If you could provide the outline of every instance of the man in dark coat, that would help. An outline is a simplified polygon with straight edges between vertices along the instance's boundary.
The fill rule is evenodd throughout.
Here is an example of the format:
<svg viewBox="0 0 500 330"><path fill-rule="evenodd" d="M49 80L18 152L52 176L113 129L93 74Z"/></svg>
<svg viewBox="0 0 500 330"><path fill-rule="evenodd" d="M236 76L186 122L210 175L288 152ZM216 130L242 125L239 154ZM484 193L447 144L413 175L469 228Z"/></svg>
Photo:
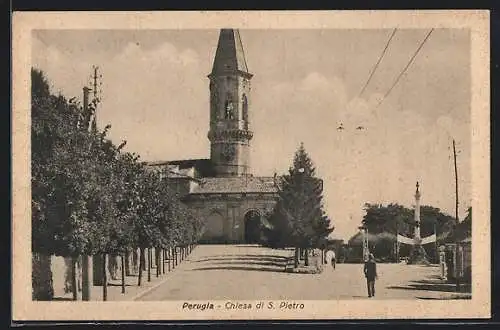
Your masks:
<svg viewBox="0 0 500 330"><path fill-rule="evenodd" d="M364 273L367 280L368 293L368 297L373 297L375 294L375 280L377 277L376 264L375 260L374 255L370 253L368 260L368 261L365 262L364 267Z"/></svg>

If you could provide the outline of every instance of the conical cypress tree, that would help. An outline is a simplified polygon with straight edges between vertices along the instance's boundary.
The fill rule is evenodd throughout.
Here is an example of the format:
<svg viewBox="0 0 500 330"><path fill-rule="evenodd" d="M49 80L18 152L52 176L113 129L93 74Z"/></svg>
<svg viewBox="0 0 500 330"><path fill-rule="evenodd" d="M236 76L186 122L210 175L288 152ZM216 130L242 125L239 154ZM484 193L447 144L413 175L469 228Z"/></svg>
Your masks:
<svg viewBox="0 0 500 330"><path fill-rule="evenodd" d="M270 227L267 231L267 239L278 246L291 246L305 249L313 247L318 247L321 241L329 235L333 230L330 226L330 221L323 210L322 195L322 180L315 177L315 168L302 143L294 156L293 166L289 168L288 174L282 176L277 184L279 189L278 194L278 200L273 212L269 218Z"/></svg>

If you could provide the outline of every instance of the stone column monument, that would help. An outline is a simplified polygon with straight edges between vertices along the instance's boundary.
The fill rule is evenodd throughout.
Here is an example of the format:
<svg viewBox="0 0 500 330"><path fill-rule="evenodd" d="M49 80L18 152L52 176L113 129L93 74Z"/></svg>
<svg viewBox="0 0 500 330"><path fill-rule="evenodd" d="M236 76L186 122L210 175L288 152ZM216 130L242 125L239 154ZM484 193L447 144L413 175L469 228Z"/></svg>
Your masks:
<svg viewBox="0 0 500 330"><path fill-rule="evenodd" d="M426 252L421 243L422 241L420 233L420 197L421 195L419 189L419 183L417 182L416 184L415 203L414 222L415 220L414 237L414 243L411 251L409 260L408 264L429 264Z"/></svg>

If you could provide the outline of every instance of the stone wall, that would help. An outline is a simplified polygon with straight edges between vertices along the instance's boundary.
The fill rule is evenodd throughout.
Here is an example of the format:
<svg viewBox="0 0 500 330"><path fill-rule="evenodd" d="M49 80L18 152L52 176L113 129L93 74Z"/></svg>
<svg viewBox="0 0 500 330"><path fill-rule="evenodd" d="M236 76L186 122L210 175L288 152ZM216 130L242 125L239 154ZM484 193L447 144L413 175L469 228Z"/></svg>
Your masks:
<svg viewBox="0 0 500 330"><path fill-rule="evenodd" d="M202 240L223 243L244 243L245 223L245 215L251 211L258 211L262 217L268 211L272 210L276 202L272 194L265 194L253 196L239 196L220 194L202 196L199 197L195 200L189 202L190 207L194 209L198 217L200 217L205 225L206 232Z"/></svg>

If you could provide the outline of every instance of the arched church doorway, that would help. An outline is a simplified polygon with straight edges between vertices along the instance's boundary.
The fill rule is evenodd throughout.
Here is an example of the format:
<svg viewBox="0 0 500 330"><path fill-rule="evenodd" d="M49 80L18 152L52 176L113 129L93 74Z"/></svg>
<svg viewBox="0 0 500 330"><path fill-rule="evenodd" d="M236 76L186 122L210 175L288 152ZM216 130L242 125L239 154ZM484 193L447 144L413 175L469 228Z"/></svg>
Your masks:
<svg viewBox="0 0 500 330"><path fill-rule="evenodd" d="M245 214L244 221L244 237L245 243L252 244L260 243L261 233L261 216L259 212L255 210L251 210Z"/></svg>

